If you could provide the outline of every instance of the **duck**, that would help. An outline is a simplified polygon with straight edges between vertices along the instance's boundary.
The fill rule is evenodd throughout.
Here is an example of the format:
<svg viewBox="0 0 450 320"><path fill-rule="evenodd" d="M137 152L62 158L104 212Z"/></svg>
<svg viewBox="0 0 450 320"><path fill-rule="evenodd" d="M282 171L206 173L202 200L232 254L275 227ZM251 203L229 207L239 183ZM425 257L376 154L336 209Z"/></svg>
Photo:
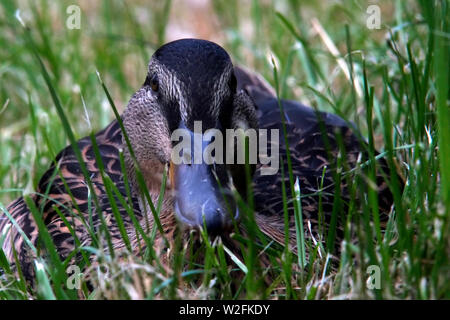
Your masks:
<svg viewBox="0 0 450 320"><path fill-rule="evenodd" d="M341 185L337 189L334 176L340 170L335 160L341 155L338 140L338 135L345 149L345 168L354 169L362 157L367 159L367 145L353 124L334 114L320 111L292 100L279 99L274 88L259 74L241 66L234 66L227 51L214 42L198 39L180 39L161 46L151 57L144 83L132 96L122 114L94 136L87 136L68 146L59 153L40 180L36 192L31 194L28 201L23 197L16 199L0 214L0 229L5 235L3 250L11 262L18 261L26 278L32 278L34 273L33 263L37 253L30 249L30 244L38 246L41 232L31 205L39 212L39 219L45 226L62 261L70 257L77 247L92 245L92 234L106 225L111 236L110 247L117 251L127 247L137 251L143 240L136 236L136 227L149 234L156 229L153 246L157 246L165 239L175 239L177 231L204 230L213 236L226 238L235 228L246 229L242 221L248 212L241 209L237 197L245 202L251 198L253 217L260 231L270 239L285 246L285 215L287 215L290 251L297 253L295 210L289 169L301 191L301 212L305 237L319 239L319 230L321 223L327 227L332 219L335 193L339 192L344 204L351 198L344 178L340 181ZM267 174L267 163L195 163L174 162L174 142L171 135L177 130L182 130L195 139L195 125L198 121L202 124L201 134L211 129L224 133L228 129L278 130L279 134L272 134L268 139L266 154L276 153L280 168L275 173ZM381 221L387 221L394 201L386 181L389 172L385 159L378 157L376 183ZM335 244L343 239L344 224L338 218ZM212 141L207 139L192 147L205 150Z"/></svg>

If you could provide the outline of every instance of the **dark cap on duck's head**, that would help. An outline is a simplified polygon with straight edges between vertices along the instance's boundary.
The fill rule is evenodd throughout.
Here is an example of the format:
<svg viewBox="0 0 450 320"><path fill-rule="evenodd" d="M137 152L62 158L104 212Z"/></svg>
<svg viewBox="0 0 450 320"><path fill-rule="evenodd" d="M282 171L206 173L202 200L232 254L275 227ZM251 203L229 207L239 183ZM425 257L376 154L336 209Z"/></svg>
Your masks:
<svg viewBox="0 0 450 320"><path fill-rule="evenodd" d="M209 232L220 233L231 226L232 219L238 216L236 205L231 194L234 187L233 181L243 178L232 173L229 166L219 163L209 164L174 164L171 157L174 144L170 137L173 131L180 128L186 130L193 136L194 122L201 121L203 131L212 128L220 130L225 134L225 129L256 128L257 124L255 108L249 97L242 91L236 93L236 81L230 57L222 47L210 41L194 39L182 39L164 45L155 52L149 64L147 77L143 86L131 99L123 115L124 126L131 142L138 164L145 177L149 191L155 201L160 191L164 165L169 164L170 186L172 193L168 193L164 200L173 202L172 209L181 223L190 227L202 227L205 223ZM127 168L133 191L138 197L140 193L134 174L134 165L129 152L125 150ZM200 147L204 150L210 142L202 142ZM141 211L147 205L141 200Z"/></svg>
<svg viewBox="0 0 450 320"><path fill-rule="evenodd" d="M208 81L228 70L232 67L231 60L227 52L220 46L212 42L206 40L192 39L181 39L169 43L162 46L154 53L153 58L166 67L179 77L183 77L187 75L194 77L201 77Z"/></svg>

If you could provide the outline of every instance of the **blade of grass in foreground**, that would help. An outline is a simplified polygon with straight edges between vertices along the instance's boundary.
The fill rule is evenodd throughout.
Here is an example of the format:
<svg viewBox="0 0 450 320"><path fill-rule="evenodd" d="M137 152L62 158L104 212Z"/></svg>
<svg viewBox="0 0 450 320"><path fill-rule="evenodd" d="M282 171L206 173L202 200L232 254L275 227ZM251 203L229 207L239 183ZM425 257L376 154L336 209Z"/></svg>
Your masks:
<svg viewBox="0 0 450 320"><path fill-rule="evenodd" d="M442 35L437 35L435 41L435 64L436 86L436 99L438 124L438 128L440 171L442 176L441 183L441 194L447 209L450 210L450 124L450 109L448 104L449 94L449 70L448 65L450 57L448 39L444 38L443 34L450 34L448 19L445 21L448 8L443 1L441 11L442 17L441 23L437 26L442 33ZM441 10L436 9L437 13Z"/></svg>
<svg viewBox="0 0 450 320"><path fill-rule="evenodd" d="M132 250L129 237L125 229L124 223L118 208L116 200L113 196L111 190L110 183L113 184L110 178L106 176L103 162L97 142L95 136L91 132L90 139L91 137L92 146L97 164L99 168L100 174L102 178L110 205L121 235L127 249L131 252Z"/></svg>
<svg viewBox="0 0 450 320"><path fill-rule="evenodd" d="M33 216L34 220L38 226L40 238L43 240L46 250L50 257L51 264L54 268L50 269L50 273L54 282L56 291L55 293L58 299L66 299L70 297L75 298L74 292L67 291L67 292L62 289L63 285L66 283L67 277L66 271L63 266L56 248L54 244L51 236L48 231L40 214L33 200L29 196L25 196L24 199ZM42 280L46 279L45 275L45 271L36 264L36 277ZM47 285L47 281L44 281L45 288ZM67 296L67 293L69 293L70 296ZM40 276L39 273L43 273Z"/></svg>
<svg viewBox="0 0 450 320"><path fill-rule="evenodd" d="M300 274L300 287L301 295L305 297L304 275L303 270L306 265L306 248L303 233L304 227L300 215L302 215L300 201L298 200L300 197L299 186L297 189L295 186L291 156L288 139L286 125L286 118L283 105L280 99L279 93L280 87L279 89L277 66L272 56L273 73L278 104L282 125L284 141L286 149L286 155L291 194L292 199L297 200L294 206L294 214L296 226L296 233L297 255Z"/></svg>
<svg viewBox="0 0 450 320"><path fill-rule="evenodd" d="M449 46L449 41L444 36L444 34L450 34L450 24L448 16L449 7L447 2L441 2L441 7L435 10L439 22L436 28L442 33L435 36L435 64L436 86L436 99L438 123L439 157L441 180L441 196L443 201L446 214L443 219L442 227L440 231L440 240L437 249L436 263L434 265L432 273L435 283L437 283L438 276L441 265L445 265L445 259L449 260L446 251L446 243L449 236L450 187L450 109L448 104L449 96L449 72L448 64L450 59Z"/></svg>
<svg viewBox="0 0 450 320"><path fill-rule="evenodd" d="M38 286L37 288L38 290L38 294L42 295L41 299L42 298L46 300L56 300L57 298L54 293L50 283L50 281L45 271L44 264L37 260L35 262L35 268L36 278Z"/></svg>
<svg viewBox="0 0 450 320"><path fill-rule="evenodd" d="M35 255L37 252L36 248L30 240L23 230L16 221L11 215L7 209L0 203L0 209L7 217L11 222L12 226L10 227L14 227L20 234L23 238L26 243Z"/></svg>
<svg viewBox="0 0 450 320"><path fill-rule="evenodd" d="M283 273L286 286L286 298L288 299L295 294L292 288L291 280L292 272L292 253L289 246L290 244L290 233L289 222L288 203L285 177L284 162L282 157L280 157L281 178L282 196L283 205L284 225L284 230L285 234L284 241L284 256L282 261Z"/></svg>

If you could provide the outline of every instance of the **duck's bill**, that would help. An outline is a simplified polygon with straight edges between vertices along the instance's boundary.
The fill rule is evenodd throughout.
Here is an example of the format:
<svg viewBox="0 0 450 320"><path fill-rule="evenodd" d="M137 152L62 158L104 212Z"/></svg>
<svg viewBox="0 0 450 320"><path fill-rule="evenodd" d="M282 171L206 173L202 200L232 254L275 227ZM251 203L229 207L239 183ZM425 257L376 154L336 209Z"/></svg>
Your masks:
<svg viewBox="0 0 450 320"><path fill-rule="evenodd" d="M179 221L184 225L191 228L206 228L208 234L220 234L228 230L233 227L233 221L239 218L239 213L232 192L229 187L228 174L225 169L225 165L189 164L184 164L176 165L172 164L171 172L173 185L175 193L175 213Z"/></svg>

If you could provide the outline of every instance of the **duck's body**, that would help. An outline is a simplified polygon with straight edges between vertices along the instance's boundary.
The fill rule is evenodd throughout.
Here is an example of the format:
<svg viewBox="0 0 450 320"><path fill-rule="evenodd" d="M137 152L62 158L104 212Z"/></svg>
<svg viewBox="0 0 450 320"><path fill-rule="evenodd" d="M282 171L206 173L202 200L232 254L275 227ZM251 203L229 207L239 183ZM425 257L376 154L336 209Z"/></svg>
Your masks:
<svg viewBox="0 0 450 320"><path fill-rule="evenodd" d="M296 102L283 100L290 151L294 176L299 178L302 195L317 194L302 198L302 210L306 238L317 232L319 204L318 192L322 187L321 206L325 220L325 226L329 223L333 207L333 164L329 159L336 159L339 152L335 136L337 132L342 135L346 153L346 166L353 169L360 153L366 153L361 148L361 144L346 121L337 116L326 113L316 113L313 109ZM83 221L96 230L101 224L97 209L93 207L94 201L72 147L69 146L59 153L54 163L41 179L37 192L31 198L42 212L42 218L62 258L66 258L76 246L76 241L55 208L59 210L74 228L81 245L89 245L91 237ZM282 190L282 169L276 175L261 175L261 165L257 165L252 180L255 209L255 219L259 227L266 235L280 243L284 243L284 220ZM115 120L95 136L104 166L104 172L110 178L125 201L132 204L134 214L142 226L153 224L153 219L144 213L132 179L129 185L125 185L123 170L120 159L120 153L127 148L119 123ZM255 105L258 129L279 129L280 156L283 158L285 178L288 197L290 193L286 153L281 120L277 99L272 88L258 76L240 68L235 68L234 73L237 80L237 91L244 90ZM95 190L98 201L112 238L113 246L118 249L125 246L101 176L90 137L86 137L77 142ZM12 226L4 242L4 250L10 260L14 262L12 246L13 244L24 273L29 276L33 274L33 266L31 262L34 255L16 226ZM8 206L7 210L33 244L37 244L39 231L32 215L23 198L19 198ZM159 216L165 233L170 237L176 229L177 219L174 208L174 198L166 197ZM133 249L137 249L138 245L134 226L125 207L120 205L120 200L116 202ZM385 219L392 203L392 196L380 177L378 182L381 213ZM292 201L289 206L291 244L295 252L295 224ZM321 131L321 121L328 136L331 154L327 153ZM152 199L157 200L160 184L153 188L151 183L147 181ZM151 171L160 169L152 165L143 166L144 178L148 178ZM11 221L3 213L0 222L0 231ZM349 198L344 182L341 186L341 195L344 202ZM159 125L156 121L147 126ZM77 219L73 213L80 214ZM324 165L328 168L324 173ZM131 132L131 139L135 138Z"/></svg>

